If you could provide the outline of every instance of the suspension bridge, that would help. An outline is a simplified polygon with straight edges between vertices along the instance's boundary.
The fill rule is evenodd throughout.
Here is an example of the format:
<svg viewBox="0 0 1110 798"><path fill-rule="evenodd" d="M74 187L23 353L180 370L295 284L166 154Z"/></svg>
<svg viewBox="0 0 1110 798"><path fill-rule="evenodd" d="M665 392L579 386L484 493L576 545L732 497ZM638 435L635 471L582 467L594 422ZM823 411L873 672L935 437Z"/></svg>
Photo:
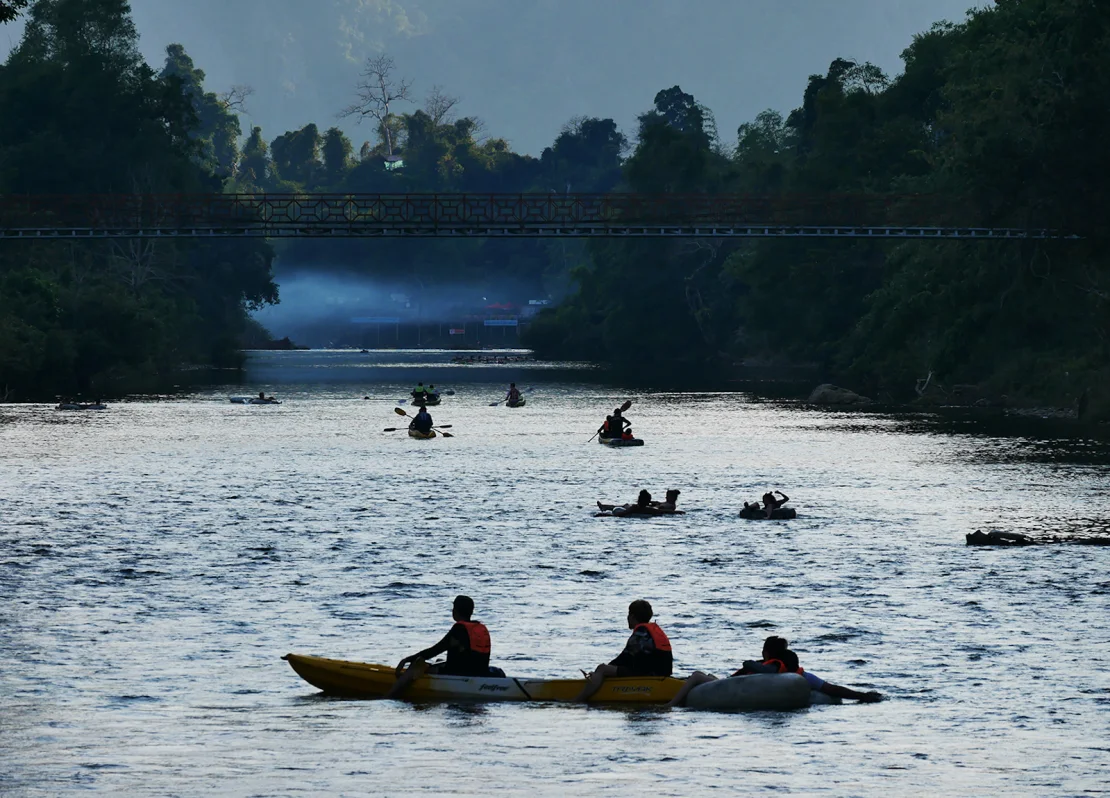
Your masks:
<svg viewBox="0 0 1110 798"><path fill-rule="evenodd" d="M935 195L645 194L551 194L252 194L0 195L0 240L42 240L197 238L412 238L431 237L792 238L1009 240L1077 238L1046 226L965 226L951 221L975 216L953 200Z"/></svg>

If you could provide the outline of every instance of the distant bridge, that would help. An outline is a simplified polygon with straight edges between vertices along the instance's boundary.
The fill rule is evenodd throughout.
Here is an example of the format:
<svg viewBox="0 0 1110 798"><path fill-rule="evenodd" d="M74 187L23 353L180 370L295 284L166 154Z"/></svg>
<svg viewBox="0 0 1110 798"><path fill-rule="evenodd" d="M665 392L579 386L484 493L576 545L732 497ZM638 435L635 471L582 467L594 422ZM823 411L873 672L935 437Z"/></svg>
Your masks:
<svg viewBox="0 0 1110 798"><path fill-rule="evenodd" d="M949 199L932 195L837 195L575 194L267 194L134 195L0 195L0 240L60 240L150 238L244 238L597 237L626 238L666 237L1015 240L1077 238L1049 228L964 226L952 223L961 210Z"/></svg>

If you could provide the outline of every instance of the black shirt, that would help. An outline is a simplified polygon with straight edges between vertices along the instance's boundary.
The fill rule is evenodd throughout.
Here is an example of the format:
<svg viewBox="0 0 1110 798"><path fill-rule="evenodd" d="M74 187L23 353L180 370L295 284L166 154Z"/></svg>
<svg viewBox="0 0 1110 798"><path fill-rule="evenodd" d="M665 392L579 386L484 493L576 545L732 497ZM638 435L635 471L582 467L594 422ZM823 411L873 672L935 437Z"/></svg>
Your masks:
<svg viewBox="0 0 1110 798"><path fill-rule="evenodd" d="M444 637L435 645L418 653L417 657L427 660L444 653L447 655L446 664L440 668L439 673L450 675L475 676L489 676L489 654L471 650L469 631L461 624L455 623Z"/></svg>

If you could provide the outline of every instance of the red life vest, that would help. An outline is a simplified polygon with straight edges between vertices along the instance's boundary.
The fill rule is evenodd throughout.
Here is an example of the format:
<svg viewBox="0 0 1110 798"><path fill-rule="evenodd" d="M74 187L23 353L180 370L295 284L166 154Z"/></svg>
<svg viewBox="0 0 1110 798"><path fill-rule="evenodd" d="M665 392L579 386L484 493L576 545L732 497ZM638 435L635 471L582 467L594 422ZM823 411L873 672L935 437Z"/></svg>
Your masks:
<svg viewBox="0 0 1110 798"><path fill-rule="evenodd" d="M633 629L645 628L649 633L657 650L668 652L672 650L669 640L664 632L656 623L640 623Z"/></svg>
<svg viewBox="0 0 1110 798"><path fill-rule="evenodd" d="M482 654L489 654L491 651L491 639L487 628L481 622L461 621L455 621L464 627L468 634L471 651Z"/></svg>
<svg viewBox="0 0 1110 798"><path fill-rule="evenodd" d="M764 661L760 664L774 666L778 668L778 673L784 673L791 672L800 674L804 673L804 669L800 666L794 671L788 671L786 664L781 660L772 658Z"/></svg>

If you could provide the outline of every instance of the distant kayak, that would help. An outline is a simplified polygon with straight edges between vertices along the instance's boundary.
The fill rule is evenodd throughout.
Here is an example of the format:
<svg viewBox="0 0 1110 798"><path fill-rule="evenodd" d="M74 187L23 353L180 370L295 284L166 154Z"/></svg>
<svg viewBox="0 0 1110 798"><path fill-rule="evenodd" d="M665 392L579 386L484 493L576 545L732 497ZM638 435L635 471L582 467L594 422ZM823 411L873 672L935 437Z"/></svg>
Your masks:
<svg viewBox="0 0 1110 798"><path fill-rule="evenodd" d="M748 520L789 520L797 518L797 514L795 508L780 508L773 510L770 519L767 518L765 510L757 507L756 509L740 510L740 517Z"/></svg>
<svg viewBox="0 0 1110 798"><path fill-rule="evenodd" d="M644 446L644 440L642 439L635 438L627 440L620 438L607 438L598 436L598 441L600 444L614 447L631 446Z"/></svg>
<svg viewBox="0 0 1110 798"><path fill-rule="evenodd" d="M410 437L418 439L431 439L437 436L437 431L433 429L425 433L410 427L408 433Z"/></svg>
<svg viewBox="0 0 1110 798"><path fill-rule="evenodd" d="M283 402L271 398L261 399L257 397L229 397L229 401L234 404L253 405L279 405Z"/></svg>
<svg viewBox="0 0 1110 798"><path fill-rule="evenodd" d="M107 409L106 405L100 404L63 403L61 403L54 408L57 410L102 410Z"/></svg>
<svg viewBox="0 0 1110 798"><path fill-rule="evenodd" d="M584 686L586 679L532 679L497 676L479 677L428 675L415 680L405 694L403 699L414 701L460 700L489 701L530 701L567 702L572 700ZM288 654L283 657L303 680L329 694L365 698L381 698L395 682L395 668L386 665L363 663L294 654ZM590 703L660 704L672 700L684 682L668 677L622 677L607 679L597 693L590 699Z"/></svg>
<svg viewBox="0 0 1110 798"><path fill-rule="evenodd" d="M518 401L514 402L506 402L506 406L512 408L521 407L525 406L526 402L526 397L521 397Z"/></svg>

